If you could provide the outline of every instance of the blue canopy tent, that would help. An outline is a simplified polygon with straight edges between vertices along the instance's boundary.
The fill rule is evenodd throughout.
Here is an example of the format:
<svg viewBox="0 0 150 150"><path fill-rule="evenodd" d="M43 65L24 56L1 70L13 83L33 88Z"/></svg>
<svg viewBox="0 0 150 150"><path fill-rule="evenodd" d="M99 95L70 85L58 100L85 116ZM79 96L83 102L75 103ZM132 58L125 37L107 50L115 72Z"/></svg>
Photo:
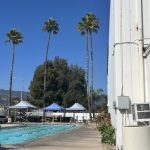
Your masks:
<svg viewBox="0 0 150 150"><path fill-rule="evenodd" d="M59 104L53 103L52 104L44 108L42 108L46 111L61 111L65 109L63 107L58 105Z"/></svg>
<svg viewBox="0 0 150 150"><path fill-rule="evenodd" d="M59 104L53 103L52 104L42 109L45 111L61 111L65 110L63 107L58 105ZM53 117L53 122L55 119L54 118L56 117ZM61 116L60 118L60 123L61 121Z"/></svg>

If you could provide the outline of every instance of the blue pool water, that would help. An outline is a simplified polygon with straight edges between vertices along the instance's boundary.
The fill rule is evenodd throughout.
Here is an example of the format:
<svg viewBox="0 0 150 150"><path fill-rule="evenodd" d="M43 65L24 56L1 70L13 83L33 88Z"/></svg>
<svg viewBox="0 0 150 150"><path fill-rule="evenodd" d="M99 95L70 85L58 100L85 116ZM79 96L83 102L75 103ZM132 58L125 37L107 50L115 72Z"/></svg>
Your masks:
<svg viewBox="0 0 150 150"><path fill-rule="evenodd" d="M29 141L42 137L52 134L54 134L61 131L72 128L75 126L73 125L27 125L29 126L21 127L10 128L4 129L0 129L0 144L18 144Z"/></svg>

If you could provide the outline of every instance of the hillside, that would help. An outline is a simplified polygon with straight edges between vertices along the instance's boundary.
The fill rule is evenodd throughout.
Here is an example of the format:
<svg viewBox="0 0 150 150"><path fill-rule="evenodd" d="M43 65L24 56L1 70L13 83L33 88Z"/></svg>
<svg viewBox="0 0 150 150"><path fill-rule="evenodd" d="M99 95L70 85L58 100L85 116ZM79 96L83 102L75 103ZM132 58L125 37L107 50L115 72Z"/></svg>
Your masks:
<svg viewBox="0 0 150 150"><path fill-rule="evenodd" d="M0 89L0 105L7 105L8 103L8 101L9 91L7 90ZM12 98L15 102L16 100L19 101L21 97L21 92L19 91L12 91ZM28 93L23 91L23 99L25 100L28 94Z"/></svg>

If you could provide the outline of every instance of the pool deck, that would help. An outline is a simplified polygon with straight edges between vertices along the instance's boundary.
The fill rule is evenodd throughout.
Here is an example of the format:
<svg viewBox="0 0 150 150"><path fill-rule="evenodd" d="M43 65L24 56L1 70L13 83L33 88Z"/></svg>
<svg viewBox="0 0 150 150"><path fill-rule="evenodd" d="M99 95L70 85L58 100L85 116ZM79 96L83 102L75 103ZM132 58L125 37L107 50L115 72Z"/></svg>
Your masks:
<svg viewBox="0 0 150 150"><path fill-rule="evenodd" d="M37 140L35 141L30 142L23 145L15 146L4 146L0 147L0 150L104 150L102 145L100 141L100 134L95 129L95 125L93 124L88 124L90 125L85 125L77 129L69 130L65 131L65 132L53 135L48 136Z"/></svg>
<svg viewBox="0 0 150 150"><path fill-rule="evenodd" d="M2 128L6 128L15 127L22 126L24 124L18 124L14 123L16 124L0 124L1 129Z"/></svg>

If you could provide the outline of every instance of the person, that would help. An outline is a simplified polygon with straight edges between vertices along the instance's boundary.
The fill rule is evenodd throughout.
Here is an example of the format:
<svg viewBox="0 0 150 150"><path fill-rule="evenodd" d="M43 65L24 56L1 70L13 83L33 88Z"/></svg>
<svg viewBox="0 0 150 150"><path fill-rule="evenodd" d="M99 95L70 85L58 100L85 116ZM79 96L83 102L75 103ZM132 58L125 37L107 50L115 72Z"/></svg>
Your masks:
<svg viewBox="0 0 150 150"><path fill-rule="evenodd" d="M71 117L69 123L73 123L74 119L75 118Z"/></svg>
<svg viewBox="0 0 150 150"><path fill-rule="evenodd" d="M75 122L78 122L78 116L76 116Z"/></svg>

